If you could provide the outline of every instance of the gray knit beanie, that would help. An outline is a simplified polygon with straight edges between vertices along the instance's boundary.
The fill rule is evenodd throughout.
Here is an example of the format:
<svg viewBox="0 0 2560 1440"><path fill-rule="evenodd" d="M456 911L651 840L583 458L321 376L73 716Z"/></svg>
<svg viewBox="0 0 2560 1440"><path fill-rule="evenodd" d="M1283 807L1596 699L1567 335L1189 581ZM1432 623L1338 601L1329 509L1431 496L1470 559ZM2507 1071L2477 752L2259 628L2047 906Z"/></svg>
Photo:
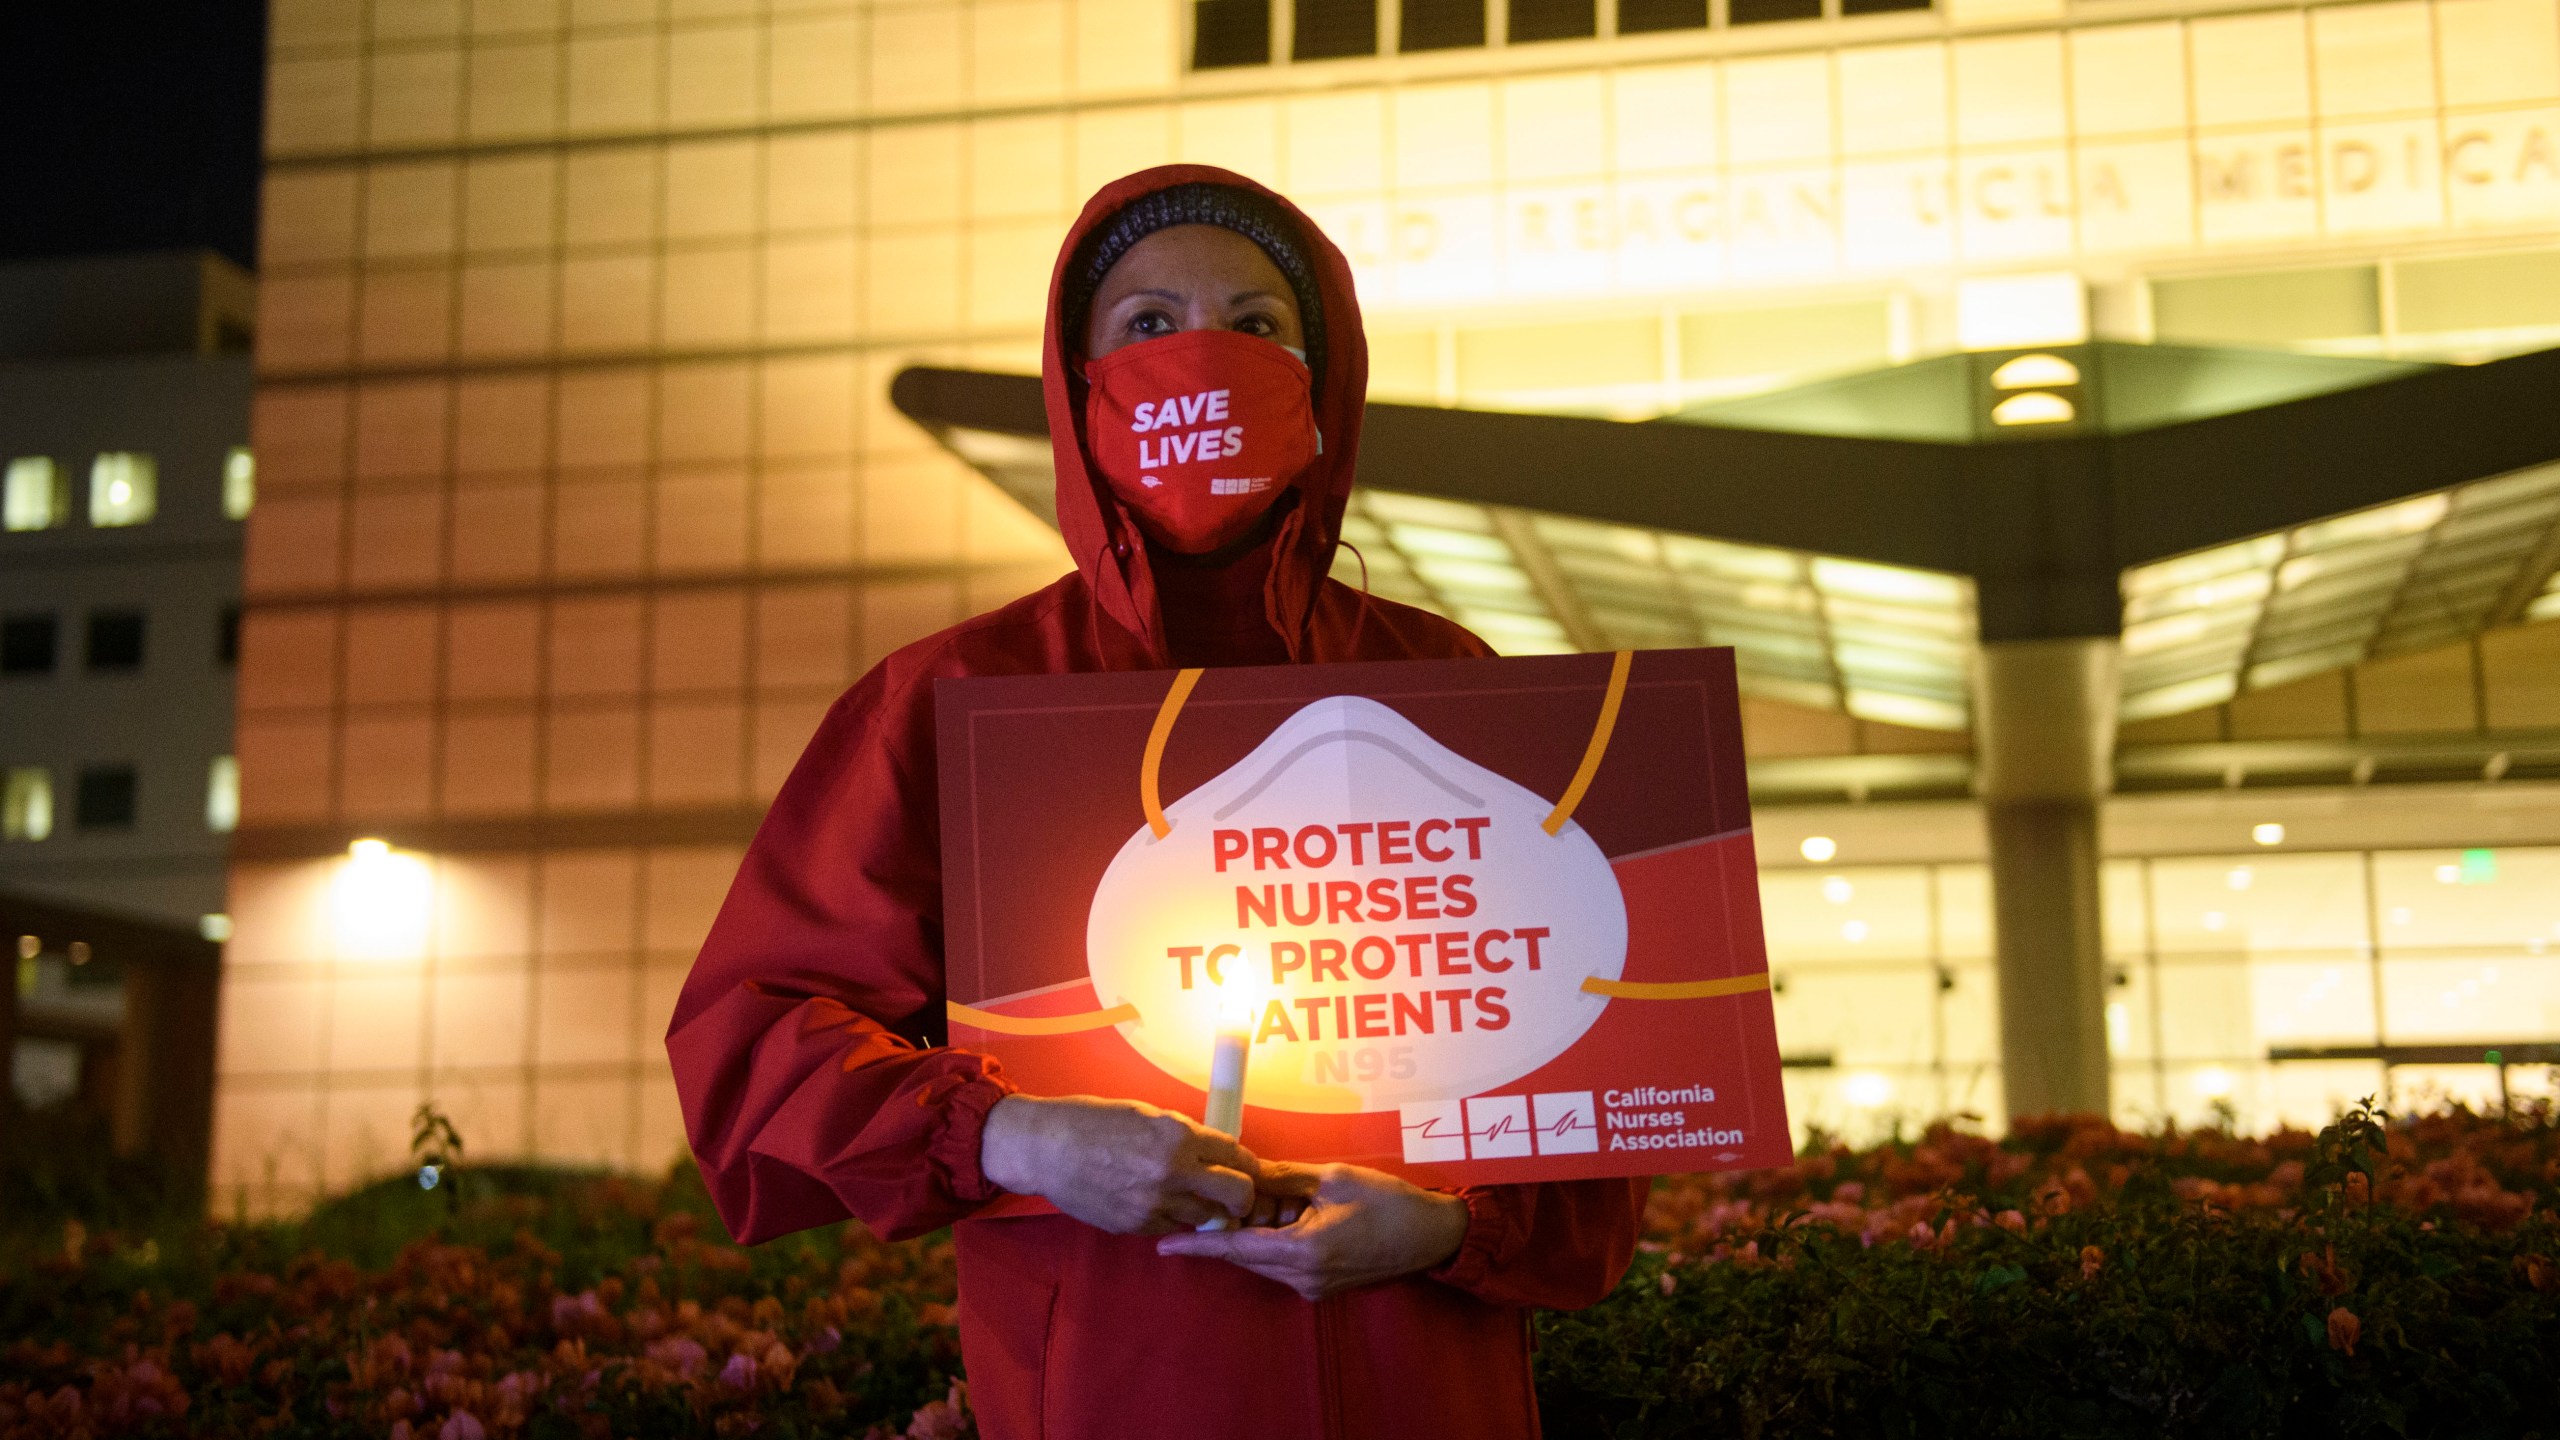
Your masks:
<svg viewBox="0 0 2560 1440"><path fill-rule="evenodd" d="M1093 298L1107 272L1136 243L1157 231L1181 225L1206 224L1228 229L1256 242L1289 283L1300 312L1308 369L1321 382L1325 354L1323 312L1316 276L1298 223L1282 207L1257 192L1214 182L1193 182L1173 186L1136 198L1084 236L1068 268L1061 318L1066 336L1081 337Z"/></svg>

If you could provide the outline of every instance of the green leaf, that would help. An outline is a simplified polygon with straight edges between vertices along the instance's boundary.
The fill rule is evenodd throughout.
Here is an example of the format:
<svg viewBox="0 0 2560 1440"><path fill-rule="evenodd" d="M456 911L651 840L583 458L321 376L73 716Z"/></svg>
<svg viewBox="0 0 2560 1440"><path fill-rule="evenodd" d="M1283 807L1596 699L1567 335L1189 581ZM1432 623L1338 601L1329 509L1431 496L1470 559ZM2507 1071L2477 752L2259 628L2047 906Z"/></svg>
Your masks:
<svg viewBox="0 0 2560 1440"><path fill-rule="evenodd" d="M1976 1281L1973 1292L1978 1296L1986 1296L2004 1288L2024 1281L2027 1277L2024 1267L2013 1265L1998 1265L1986 1270Z"/></svg>

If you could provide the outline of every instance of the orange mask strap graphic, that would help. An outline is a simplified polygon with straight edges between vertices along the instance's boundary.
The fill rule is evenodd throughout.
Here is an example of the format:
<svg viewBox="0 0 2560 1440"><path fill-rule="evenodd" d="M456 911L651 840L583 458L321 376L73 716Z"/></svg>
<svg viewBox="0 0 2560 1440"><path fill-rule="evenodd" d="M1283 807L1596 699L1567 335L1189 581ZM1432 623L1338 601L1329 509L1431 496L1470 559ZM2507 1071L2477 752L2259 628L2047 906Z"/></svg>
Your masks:
<svg viewBox="0 0 2560 1440"><path fill-rule="evenodd" d="M1770 988L1770 976L1765 972L1711 980L1680 982L1635 982L1589 977L1579 987L1584 992L1616 999L1645 1000L1675 1000L1713 998L1758 992Z"/></svg>
<svg viewBox="0 0 2560 1440"><path fill-rule="evenodd" d="M1044 1036L1069 1034L1109 1027L1139 1019L1136 1007L1125 1003L1099 1010L1060 1016L1026 1017L985 1010L955 1002L946 1002L946 1011L951 1022L999 1034L1026 1036Z"/></svg>
<svg viewBox="0 0 2560 1440"><path fill-rule="evenodd" d="M1600 711L1584 755L1564 794L1541 826L1551 836L1559 833L1583 799L1602 762L1621 708L1632 661L1632 651L1622 650L1615 653Z"/></svg>
<svg viewBox="0 0 2560 1440"><path fill-rule="evenodd" d="M1197 667L1178 672L1163 701L1145 746L1140 776L1142 808L1152 834L1160 841L1170 833L1170 823L1165 819L1160 801L1158 779L1160 763L1178 713L1204 672Z"/></svg>

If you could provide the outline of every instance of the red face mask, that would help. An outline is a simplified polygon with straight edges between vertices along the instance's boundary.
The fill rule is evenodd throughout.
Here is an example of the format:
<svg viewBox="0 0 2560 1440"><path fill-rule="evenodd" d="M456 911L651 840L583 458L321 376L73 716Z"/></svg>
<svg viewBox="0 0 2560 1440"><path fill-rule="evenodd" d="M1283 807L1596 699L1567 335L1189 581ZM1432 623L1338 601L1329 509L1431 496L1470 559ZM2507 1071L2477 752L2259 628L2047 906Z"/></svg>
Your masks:
<svg viewBox="0 0 2560 1440"><path fill-rule="evenodd" d="M1311 374L1301 361L1273 341L1226 330L1193 330L1132 344L1088 364L1087 437L1092 459L1115 495L1134 512L1151 538L1177 552L1197 554L1219 549L1244 535L1295 481L1322 449L1311 411Z"/></svg>

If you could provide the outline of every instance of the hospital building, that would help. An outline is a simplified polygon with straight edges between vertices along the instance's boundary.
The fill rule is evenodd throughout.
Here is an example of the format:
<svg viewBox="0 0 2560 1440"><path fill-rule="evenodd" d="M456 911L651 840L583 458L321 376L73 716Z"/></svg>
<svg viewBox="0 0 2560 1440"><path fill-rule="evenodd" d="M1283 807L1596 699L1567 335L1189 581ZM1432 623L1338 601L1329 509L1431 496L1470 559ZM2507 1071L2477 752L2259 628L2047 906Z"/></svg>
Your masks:
<svg viewBox="0 0 2560 1440"><path fill-rule="evenodd" d="M1741 674L1779 1028L1795 1125L1861 1136L1938 1117L2104 1108L2126 1123L2316 1124L2346 1100L2547 1094L2560 1040L2560 6L2555 0L370 0L276 0L234 741L239 762L210 1163L216 1209L280 1210L399 1167L415 1107L433 1099L481 1156L661 1168L684 1144L660 1038L686 969L765 806L829 702L884 653L1060 574L1036 373L1045 283L1069 218L1104 181L1167 160L1226 165L1290 194L1352 258L1368 323L1374 385L1342 578L1455 617L1507 653L1731 645Z"/></svg>

